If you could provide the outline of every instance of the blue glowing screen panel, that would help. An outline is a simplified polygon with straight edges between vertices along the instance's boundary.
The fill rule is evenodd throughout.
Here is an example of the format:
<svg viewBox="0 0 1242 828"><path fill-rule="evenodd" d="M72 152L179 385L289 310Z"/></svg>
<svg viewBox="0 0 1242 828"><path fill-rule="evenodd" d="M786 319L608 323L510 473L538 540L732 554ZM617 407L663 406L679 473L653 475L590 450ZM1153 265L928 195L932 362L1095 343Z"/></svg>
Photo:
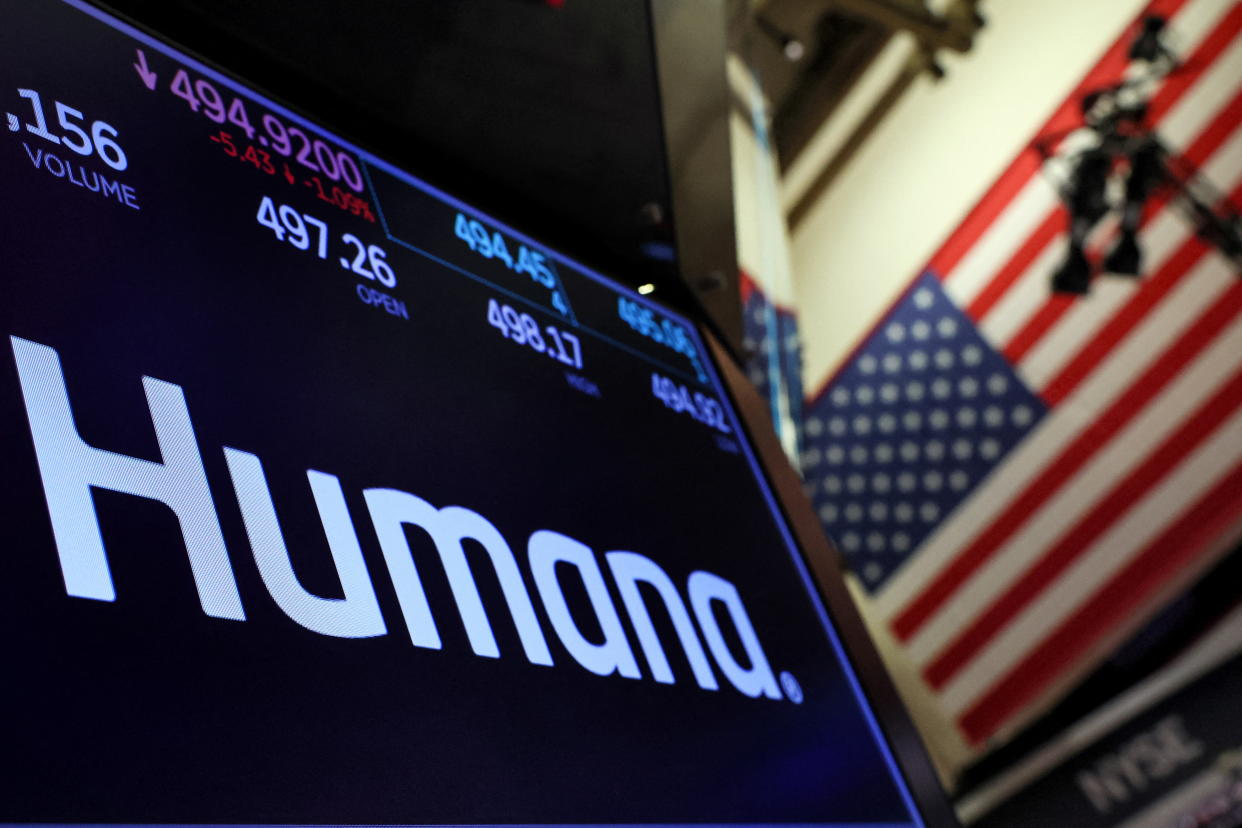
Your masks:
<svg viewBox="0 0 1242 828"><path fill-rule="evenodd" d="M696 329L690 322L456 200L160 42L78 2L0 0L0 282L0 522L5 528L0 618L5 635L0 782L0 822L463 823L771 823L892 826L921 824Z"/></svg>

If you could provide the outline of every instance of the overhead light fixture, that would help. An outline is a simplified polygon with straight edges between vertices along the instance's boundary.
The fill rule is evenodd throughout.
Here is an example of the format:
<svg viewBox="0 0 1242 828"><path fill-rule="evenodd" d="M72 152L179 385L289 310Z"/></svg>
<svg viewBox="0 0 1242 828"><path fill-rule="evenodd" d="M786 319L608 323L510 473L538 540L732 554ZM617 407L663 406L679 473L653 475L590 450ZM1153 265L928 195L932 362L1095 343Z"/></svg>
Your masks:
<svg viewBox="0 0 1242 828"><path fill-rule="evenodd" d="M1235 262L1242 274L1242 220L1226 196L1218 192L1191 161L1172 152L1147 122L1151 94L1141 91L1156 86L1151 82L1169 77L1186 65L1161 41L1166 21L1156 16L1145 17L1128 53L1131 65L1144 64L1120 82L1086 93L1080 102L1084 125L1094 136L1094 145L1064 158L1071 165L1068 175L1056 185L1069 214L1067 257L1052 275L1052 288L1056 293L1087 294L1095 266L1086 253L1089 235L1106 214L1120 210L1120 226L1116 242L1100 264L1104 272L1135 278L1143 274L1144 258L1138 231L1152 199L1159 191L1194 224L1198 236ZM1079 126L1039 137L1033 145L1045 161L1055 157L1054 147ZM1118 206L1109 197L1109 182L1119 176L1116 170L1125 170L1124 198Z"/></svg>
<svg viewBox="0 0 1242 828"><path fill-rule="evenodd" d="M805 55L805 46L802 41L775 25L761 14L756 14L755 19L756 27L777 44L782 53L789 62L799 62Z"/></svg>
<svg viewBox="0 0 1242 828"><path fill-rule="evenodd" d="M1084 251L1090 231L1109 209L1106 191L1112 163L1112 153L1107 148L1097 147L1083 152L1078 156L1064 195L1070 215L1069 240L1066 258L1051 279L1053 292L1083 295L1088 293L1093 268Z"/></svg>
<svg viewBox="0 0 1242 828"><path fill-rule="evenodd" d="M1156 139L1149 137L1129 154L1129 169L1122 212L1120 238L1104 262L1105 270L1110 273L1137 277L1141 274L1142 256L1138 244L1137 233L1142 217L1145 204L1163 176L1163 150Z"/></svg>
<svg viewBox="0 0 1242 828"><path fill-rule="evenodd" d="M1080 295L1088 294L1092 273L1092 268L1083 248L1080 244L1070 244L1065 261L1052 277L1052 290L1057 293Z"/></svg>
<svg viewBox="0 0 1242 828"><path fill-rule="evenodd" d="M925 44L922 48L922 59L924 67L936 82L944 79L947 73L943 65L939 60L935 48Z"/></svg>
<svg viewBox="0 0 1242 828"><path fill-rule="evenodd" d="M1104 269L1107 273L1121 275L1138 277L1141 273L1142 263L1142 256L1137 241L1137 233L1132 230L1123 230L1119 239L1104 261Z"/></svg>
<svg viewBox="0 0 1242 828"><path fill-rule="evenodd" d="M1163 42L1162 35L1167 22L1164 17L1154 16L1148 16L1143 20L1140 32L1132 43L1129 53L1129 59L1151 63L1163 59L1173 60L1173 55Z"/></svg>
<svg viewBox="0 0 1242 828"><path fill-rule="evenodd" d="M651 283L648 283L638 286L637 290L639 294L643 295L647 295L652 293L655 289L655 285Z"/></svg>

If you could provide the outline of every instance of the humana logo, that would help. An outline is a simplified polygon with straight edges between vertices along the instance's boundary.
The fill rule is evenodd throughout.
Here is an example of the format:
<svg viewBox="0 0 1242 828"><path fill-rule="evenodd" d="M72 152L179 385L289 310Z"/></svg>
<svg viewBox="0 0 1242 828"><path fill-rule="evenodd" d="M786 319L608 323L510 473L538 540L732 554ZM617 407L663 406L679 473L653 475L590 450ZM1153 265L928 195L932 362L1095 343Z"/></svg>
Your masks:
<svg viewBox="0 0 1242 828"><path fill-rule="evenodd" d="M86 445L77 432L57 351L48 346L10 336L67 593L76 597L112 602L117 599L90 489L100 488L162 502L177 515L203 611L210 616L244 622L245 615L182 389L173 383L142 377L162 461L158 463ZM426 531L432 539L475 655L499 659L500 652L462 545L469 538L486 550L528 661L550 667L554 662L512 549L493 524L477 512L458 506L436 507L414 494L390 488L369 488L362 493L414 647L441 649L442 643L403 527L410 524ZM307 478L342 588L343 598L326 598L307 592L295 575L259 457L243 450L222 448L257 568L274 602L297 624L322 635L350 638L382 636L388 633L338 477L308 469ZM652 587L667 611L696 683L706 691L720 688L699 637L700 630L717 668L737 690L749 697L782 697L736 586L715 574L695 570L685 585L696 626L676 585L657 563L633 551L612 551L603 555L653 679L669 685L676 681L638 586ZM571 537L543 528L527 540L527 565L552 628L572 658L592 673L638 679L643 676L606 585L604 571L592 549ZM604 640L587 640L572 617L557 576L558 563L577 568ZM712 605L722 606L744 650L746 665L731 654Z"/></svg>

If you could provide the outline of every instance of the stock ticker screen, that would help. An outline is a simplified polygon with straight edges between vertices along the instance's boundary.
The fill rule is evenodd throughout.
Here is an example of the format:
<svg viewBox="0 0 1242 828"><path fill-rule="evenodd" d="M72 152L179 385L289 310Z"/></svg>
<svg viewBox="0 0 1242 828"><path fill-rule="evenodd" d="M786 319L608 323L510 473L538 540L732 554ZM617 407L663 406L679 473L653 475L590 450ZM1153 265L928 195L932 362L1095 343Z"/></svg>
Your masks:
<svg viewBox="0 0 1242 828"><path fill-rule="evenodd" d="M75 823L785 823L914 826L920 821L697 330L689 321L443 193L158 40L76 0L0 0L0 281L0 465L0 514L5 530L0 610L5 636L0 821Z"/></svg>

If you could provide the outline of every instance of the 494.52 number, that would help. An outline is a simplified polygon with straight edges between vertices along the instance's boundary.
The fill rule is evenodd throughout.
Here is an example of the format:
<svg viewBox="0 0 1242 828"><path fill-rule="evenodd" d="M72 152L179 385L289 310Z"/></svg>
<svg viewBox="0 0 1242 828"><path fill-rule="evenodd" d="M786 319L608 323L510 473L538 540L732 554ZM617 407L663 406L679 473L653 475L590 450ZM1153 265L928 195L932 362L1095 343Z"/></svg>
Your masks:
<svg viewBox="0 0 1242 828"><path fill-rule="evenodd" d="M686 386L660 374L653 372L651 379L653 396L673 411L686 414L695 420L711 427L725 435L733 432L726 419L724 409L718 401L701 392L691 391Z"/></svg>

